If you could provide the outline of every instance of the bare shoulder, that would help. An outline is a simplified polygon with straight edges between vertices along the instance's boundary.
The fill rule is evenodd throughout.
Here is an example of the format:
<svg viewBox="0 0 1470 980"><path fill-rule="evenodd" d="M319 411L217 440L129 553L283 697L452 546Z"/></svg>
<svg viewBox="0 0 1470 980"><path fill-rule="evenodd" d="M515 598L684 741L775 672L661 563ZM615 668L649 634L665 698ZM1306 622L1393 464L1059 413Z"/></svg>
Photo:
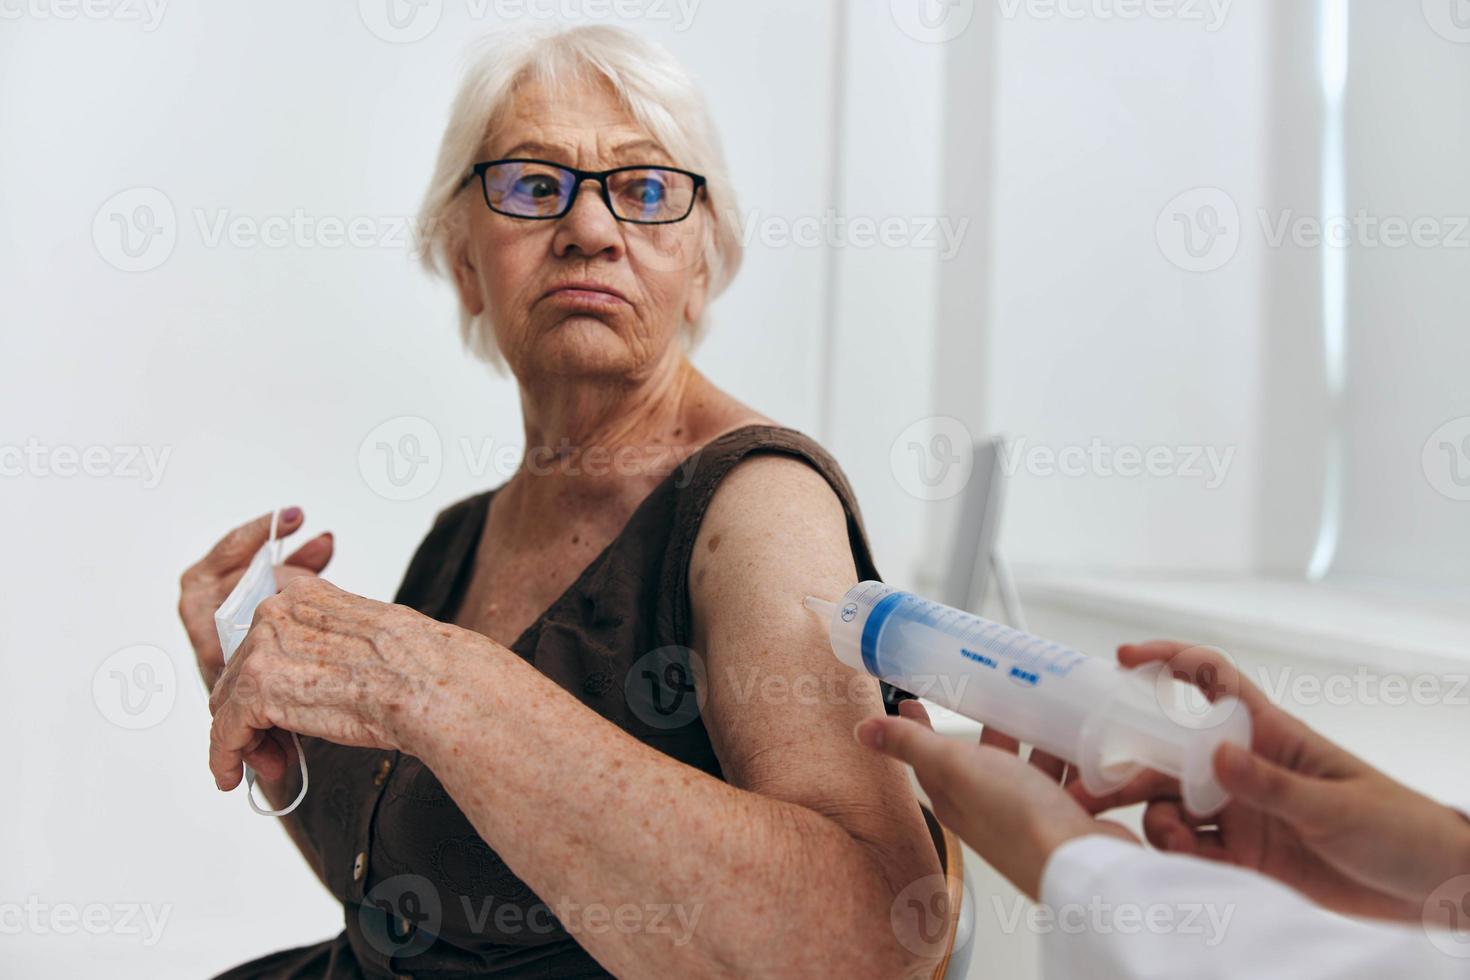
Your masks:
<svg viewBox="0 0 1470 980"><path fill-rule="evenodd" d="M741 460L721 481L708 510L706 522L730 519L743 514L775 508L778 512L843 518L843 510L837 495L825 478L809 462L787 454L766 452L756 454Z"/></svg>
<svg viewBox="0 0 1470 980"><path fill-rule="evenodd" d="M804 460L781 454L758 454L742 461L720 482L697 535L688 572L691 599L697 633L730 621L737 613L747 627L752 616L774 626L789 626L805 614L800 602L806 594L840 594L856 580L845 512L836 493L823 476Z"/></svg>

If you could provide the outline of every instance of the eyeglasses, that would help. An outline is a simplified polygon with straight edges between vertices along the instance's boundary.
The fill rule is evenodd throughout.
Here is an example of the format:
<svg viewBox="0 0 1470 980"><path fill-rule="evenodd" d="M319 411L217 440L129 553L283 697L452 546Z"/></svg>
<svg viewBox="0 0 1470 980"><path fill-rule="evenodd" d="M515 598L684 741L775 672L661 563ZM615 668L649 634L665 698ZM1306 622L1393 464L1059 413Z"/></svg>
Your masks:
<svg viewBox="0 0 1470 980"><path fill-rule="evenodd" d="M616 220L641 224L665 224L683 221L691 213L700 188L707 186L704 176L676 168L649 166L621 167L604 171L584 171L541 160L513 158L476 163L460 185L460 191L478 176L485 201L492 211L516 218L546 220L561 218L571 211L583 182L590 180L598 182L602 199Z"/></svg>

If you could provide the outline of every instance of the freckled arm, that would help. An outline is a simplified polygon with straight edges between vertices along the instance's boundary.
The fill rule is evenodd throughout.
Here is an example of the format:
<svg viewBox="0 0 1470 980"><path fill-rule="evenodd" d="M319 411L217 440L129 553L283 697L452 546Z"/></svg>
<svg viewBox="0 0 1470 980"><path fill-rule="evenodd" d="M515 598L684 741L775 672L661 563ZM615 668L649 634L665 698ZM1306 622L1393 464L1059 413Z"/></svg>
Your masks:
<svg viewBox="0 0 1470 980"><path fill-rule="evenodd" d="M456 682L437 688L400 723L403 747L427 763L484 838L601 964L619 976L922 976L933 972L934 958L899 941L889 919L898 892L941 869L911 789L898 764L857 746L850 732L859 719L883 711L876 684L836 662L818 620L800 606L806 591L837 596L856 580L842 507L821 476L798 461L765 455L746 461L723 481L705 517L689 573L697 653L704 658L707 694L701 713L728 782L722 782L654 750L602 718L516 656L481 635L458 630L446 645Z"/></svg>

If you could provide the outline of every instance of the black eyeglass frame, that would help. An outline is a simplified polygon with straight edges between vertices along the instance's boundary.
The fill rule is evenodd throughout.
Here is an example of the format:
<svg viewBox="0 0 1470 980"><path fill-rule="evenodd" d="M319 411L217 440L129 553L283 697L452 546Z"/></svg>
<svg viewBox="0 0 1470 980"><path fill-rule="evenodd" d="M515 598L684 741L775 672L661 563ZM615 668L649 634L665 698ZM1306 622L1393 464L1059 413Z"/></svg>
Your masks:
<svg viewBox="0 0 1470 980"><path fill-rule="evenodd" d="M495 213L523 220L555 220L564 217L574 207L583 183L590 180L598 183L602 201L616 220L629 223L648 225L659 225L677 223L686 220L692 212L702 190L707 190L707 181L704 176L681 168L651 164L624 166L602 171L586 171L550 161L532 158L503 158L474 164L457 189L456 194L478 177L485 203ZM528 215L513 213L496 208L491 202L485 177L486 172L493 166L513 163L538 164L555 168L573 175L575 179L565 207L558 214ZM616 174L640 170L655 170L676 173L692 178L695 183L688 210L681 217L655 221L621 217L613 207L608 186L608 178Z"/></svg>

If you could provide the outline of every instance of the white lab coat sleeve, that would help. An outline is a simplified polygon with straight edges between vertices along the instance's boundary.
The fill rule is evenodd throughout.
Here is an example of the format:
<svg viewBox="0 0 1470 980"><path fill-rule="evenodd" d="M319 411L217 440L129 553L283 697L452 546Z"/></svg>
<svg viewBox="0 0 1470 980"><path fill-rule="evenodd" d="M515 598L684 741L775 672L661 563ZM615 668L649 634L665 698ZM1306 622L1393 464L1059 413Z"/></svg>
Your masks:
<svg viewBox="0 0 1470 980"><path fill-rule="evenodd" d="M1162 853L1106 836L1088 836L1068 842L1054 853L1044 869L1033 926L1040 934L1042 974L1047 980L1107 978L1201 980L1212 978L1281 977L1297 980L1380 980L1385 977L1470 980L1470 946L1442 933L1438 946L1418 924L1389 924L1349 918L1326 911L1288 887L1253 871L1191 857Z"/></svg>

